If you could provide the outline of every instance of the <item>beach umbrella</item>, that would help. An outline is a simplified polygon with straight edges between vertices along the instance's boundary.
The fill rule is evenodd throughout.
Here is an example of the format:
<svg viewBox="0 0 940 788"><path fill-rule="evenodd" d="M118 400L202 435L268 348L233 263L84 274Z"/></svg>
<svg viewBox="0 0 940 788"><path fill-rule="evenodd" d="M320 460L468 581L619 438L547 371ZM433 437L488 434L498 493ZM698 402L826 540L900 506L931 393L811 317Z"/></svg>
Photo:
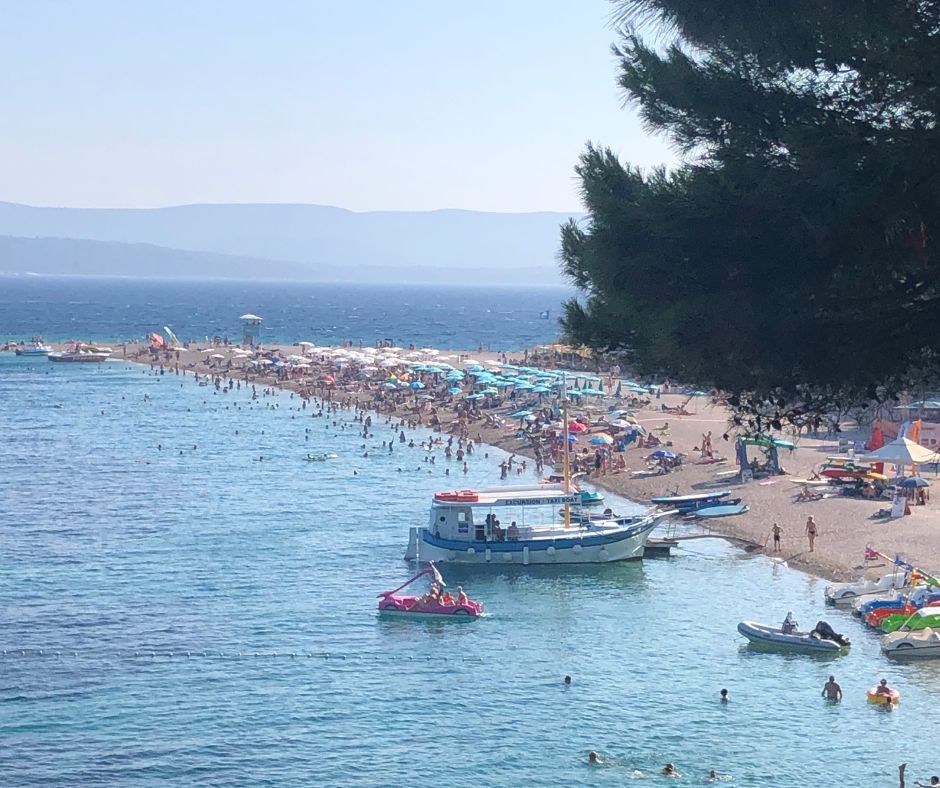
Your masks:
<svg viewBox="0 0 940 788"><path fill-rule="evenodd" d="M527 410L520 410L510 416L510 418L522 419L530 415L532 415L531 411Z"/></svg>
<svg viewBox="0 0 940 788"><path fill-rule="evenodd" d="M531 389L532 393L543 394L547 394L551 393L551 389L547 387L543 386L536 386Z"/></svg>
<svg viewBox="0 0 940 788"><path fill-rule="evenodd" d="M885 462L897 465L931 464L940 461L940 455L904 437L900 437L895 440L876 450L868 453L865 458L868 462Z"/></svg>
<svg viewBox="0 0 940 788"><path fill-rule="evenodd" d="M448 393L452 395L453 395L461 394L462 390L459 386L455 386L448 389Z"/></svg>
<svg viewBox="0 0 940 788"><path fill-rule="evenodd" d="M577 442L578 438L577 436L569 433L568 438L569 443L573 443ZM563 441L562 436L559 435L556 442L561 444Z"/></svg>
<svg viewBox="0 0 940 788"><path fill-rule="evenodd" d="M486 395L495 395L499 393L496 389L492 388L485 388L479 393Z"/></svg>
<svg viewBox="0 0 940 788"><path fill-rule="evenodd" d="M479 393L473 393L475 394L470 394L464 397L465 400L475 400L480 399L484 397L484 395Z"/></svg>
<svg viewBox="0 0 940 788"><path fill-rule="evenodd" d="M573 391L569 390L567 393L567 396L573 398L581 398L582 394L582 392L578 391Z"/></svg>
<svg viewBox="0 0 940 788"><path fill-rule="evenodd" d="M929 487L930 483L921 477L913 476L903 478L894 485L906 489L913 489Z"/></svg>
<svg viewBox="0 0 940 788"><path fill-rule="evenodd" d="M583 424L577 421L571 421L568 428L570 433L578 433L586 431L587 427Z"/></svg>
<svg viewBox="0 0 940 788"><path fill-rule="evenodd" d="M589 388L585 388L581 390L581 396L605 396L604 392L596 389Z"/></svg>
<svg viewBox="0 0 940 788"><path fill-rule="evenodd" d="M388 381L383 384L383 388L388 389L396 389L397 387L396 383L391 381Z"/></svg>
<svg viewBox="0 0 940 788"><path fill-rule="evenodd" d="M655 459L674 459L676 456L676 454L672 452L664 450L657 450L649 456Z"/></svg>
<svg viewBox="0 0 940 788"><path fill-rule="evenodd" d="M610 445L614 442L613 438L609 435L605 433L599 433L594 435L589 439L589 443L596 445Z"/></svg>
<svg viewBox="0 0 940 788"><path fill-rule="evenodd" d="M425 388L425 384L420 381L414 381L409 384L409 388L417 390Z"/></svg>

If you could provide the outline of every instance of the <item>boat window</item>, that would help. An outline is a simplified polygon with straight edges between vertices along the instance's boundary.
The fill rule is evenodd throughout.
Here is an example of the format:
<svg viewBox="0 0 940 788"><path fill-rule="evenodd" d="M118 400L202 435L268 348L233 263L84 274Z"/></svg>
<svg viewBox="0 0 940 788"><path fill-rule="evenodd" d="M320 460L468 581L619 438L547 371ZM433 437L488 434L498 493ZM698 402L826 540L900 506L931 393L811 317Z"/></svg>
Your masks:
<svg viewBox="0 0 940 788"><path fill-rule="evenodd" d="M469 525L468 512L464 510L458 510L457 514L458 532L460 534L465 534L469 533Z"/></svg>

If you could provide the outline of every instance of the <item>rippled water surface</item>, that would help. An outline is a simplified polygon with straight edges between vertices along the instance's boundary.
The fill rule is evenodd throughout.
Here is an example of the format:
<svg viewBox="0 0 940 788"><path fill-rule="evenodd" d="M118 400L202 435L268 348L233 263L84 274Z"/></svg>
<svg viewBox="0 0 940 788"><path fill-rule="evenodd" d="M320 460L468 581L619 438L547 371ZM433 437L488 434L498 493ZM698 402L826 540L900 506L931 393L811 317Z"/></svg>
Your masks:
<svg viewBox="0 0 940 788"><path fill-rule="evenodd" d="M287 393L251 402L244 390L218 395L187 378L161 377L123 363L75 367L0 355L0 652L0 785L427 785L617 785L673 761L686 776L679 784L700 784L710 767L732 773L735 786L896 786L896 764L909 760L914 779L940 771L933 733L940 678L937 665L894 666L880 656L876 641L849 614L823 609L822 583L759 558L745 559L721 541L696 540L671 560L565 570L488 568L448 570L446 577L485 602L492 615L473 623L382 621L374 613L376 593L402 583L411 572L401 559L409 525L423 523L433 490L493 482L497 452L474 455L467 479L444 478L445 458L428 467L420 449L380 450L390 431L379 423L363 457L362 438L304 410ZM804 625L824 617L856 640L849 656L833 660L750 652L734 630L742 617L779 621L790 608ZM865 690L884 675L903 692L901 708L887 714L865 703ZM818 693L832 671L847 695L841 705L826 705ZM317 465L300 459L311 450L336 451L338 460ZM584 764L587 750L596 749L616 765L591 769ZM730 688L732 703L717 703L719 688Z"/></svg>
<svg viewBox="0 0 940 788"><path fill-rule="evenodd" d="M519 288L328 284L219 281L213 282L62 277L0 277L0 340L40 335L52 342L74 338L112 342L142 337L169 325L181 339L200 339L212 335L240 337L239 316L249 311L264 318L263 340L290 343L306 340L327 344L349 341L371 345L386 338L397 344L432 345L439 348L472 349L481 344L494 350L517 350L557 339L562 302L571 294L565 287L534 287Z"/></svg>

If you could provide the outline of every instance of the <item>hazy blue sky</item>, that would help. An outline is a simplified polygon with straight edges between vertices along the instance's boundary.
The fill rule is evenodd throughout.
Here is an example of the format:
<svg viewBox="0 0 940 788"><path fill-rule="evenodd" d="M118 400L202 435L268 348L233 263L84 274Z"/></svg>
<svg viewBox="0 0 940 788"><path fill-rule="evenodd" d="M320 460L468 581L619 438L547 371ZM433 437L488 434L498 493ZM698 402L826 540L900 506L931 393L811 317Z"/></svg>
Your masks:
<svg viewBox="0 0 940 788"><path fill-rule="evenodd" d="M610 46L615 39L608 0L362 0L306 1L204 0L153 2L142 0L30 0L5 4L0 34L0 71L3 75L3 121L0 125L0 200L46 205L138 207L197 202L304 202L332 204L358 210L457 207L496 211L575 210L579 205L573 167L587 139L610 145L628 161L646 166L674 159L665 141L645 135L633 112L623 108Z"/></svg>

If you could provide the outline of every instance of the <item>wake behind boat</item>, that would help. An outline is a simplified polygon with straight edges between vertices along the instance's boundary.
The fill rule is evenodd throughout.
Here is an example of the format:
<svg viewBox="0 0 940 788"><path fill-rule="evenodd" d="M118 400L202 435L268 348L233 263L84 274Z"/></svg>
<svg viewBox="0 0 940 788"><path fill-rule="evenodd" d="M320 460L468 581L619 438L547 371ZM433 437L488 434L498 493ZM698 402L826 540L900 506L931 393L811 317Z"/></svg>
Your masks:
<svg viewBox="0 0 940 788"><path fill-rule="evenodd" d="M506 487L490 489L442 492L435 495L431 505L429 523L423 528L411 527L405 560L449 562L471 564L522 564L606 563L641 559L650 534L658 522L672 512L655 512L636 516L618 517L611 514L586 518L577 513L572 518L566 514L568 509L581 503L579 492L566 492L563 485L542 484L536 487Z"/></svg>

